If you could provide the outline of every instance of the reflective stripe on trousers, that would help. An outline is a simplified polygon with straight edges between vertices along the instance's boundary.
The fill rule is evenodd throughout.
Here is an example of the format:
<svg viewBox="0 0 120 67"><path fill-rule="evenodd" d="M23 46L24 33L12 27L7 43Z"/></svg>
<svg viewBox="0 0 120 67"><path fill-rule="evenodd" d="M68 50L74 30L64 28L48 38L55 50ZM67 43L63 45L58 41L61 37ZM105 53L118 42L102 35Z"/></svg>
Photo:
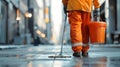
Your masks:
<svg viewBox="0 0 120 67"><path fill-rule="evenodd" d="M89 49L89 44L76 43L74 44L72 44L72 50L75 52L82 52L80 51L84 52L87 52Z"/></svg>

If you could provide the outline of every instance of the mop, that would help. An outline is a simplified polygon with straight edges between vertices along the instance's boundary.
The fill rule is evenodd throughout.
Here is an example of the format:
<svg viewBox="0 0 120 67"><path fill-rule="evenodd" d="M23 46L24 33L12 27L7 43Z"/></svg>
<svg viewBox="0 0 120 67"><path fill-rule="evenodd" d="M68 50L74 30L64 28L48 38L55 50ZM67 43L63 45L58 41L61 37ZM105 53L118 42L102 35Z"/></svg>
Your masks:
<svg viewBox="0 0 120 67"><path fill-rule="evenodd" d="M59 55L55 56L47 56L50 58L71 58L71 56L69 56L63 55L63 44L64 46L63 42L65 29L67 20L67 14L65 14L65 21L63 29L62 38L61 45L61 49Z"/></svg>

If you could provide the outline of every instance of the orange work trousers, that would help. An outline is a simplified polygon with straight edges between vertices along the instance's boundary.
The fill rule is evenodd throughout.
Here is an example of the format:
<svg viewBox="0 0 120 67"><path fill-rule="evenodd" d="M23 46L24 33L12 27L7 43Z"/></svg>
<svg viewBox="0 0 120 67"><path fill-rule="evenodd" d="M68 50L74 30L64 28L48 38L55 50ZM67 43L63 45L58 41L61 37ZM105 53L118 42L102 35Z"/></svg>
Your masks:
<svg viewBox="0 0 120 67"><path fill-rule="evenodd" d="M68 14L69 21L70 27L70 35L72 46L72 50L75 52L82 52L80 51L84 52L88 51L89 47L88 43L89 41L89 33L88 24L90 23L91 17L91 13L90 12L86 12L73 10L74 11L70 11ZM76 44L78 45L75 45Z"/></svg>

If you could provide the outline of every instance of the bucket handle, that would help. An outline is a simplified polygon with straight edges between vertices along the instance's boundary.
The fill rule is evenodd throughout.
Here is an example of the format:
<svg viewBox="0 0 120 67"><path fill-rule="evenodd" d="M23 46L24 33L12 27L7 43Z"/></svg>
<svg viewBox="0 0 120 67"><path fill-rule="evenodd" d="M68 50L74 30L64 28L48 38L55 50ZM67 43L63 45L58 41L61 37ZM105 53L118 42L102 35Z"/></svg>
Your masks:
<svg viewBox="0 0 120 67"><path fill-rule="evenodd" d="M97 22L102 21L101 17L100 16L100 8L97 8L98 12L97 13L98 16L94 16L94 12L93 9L91 14L92 16L92 21L99 21Z"/></svg>
<svg viewBox="0 0 120 67"><path fill-rule="evenodd" d="M92 21L98 21L96 22L102 21L103 21L103 20L100 15L100 9L98 9L98 16L94 16L93 12L94 14L94 12L93 10L91 16L92 14Z"/></svg>

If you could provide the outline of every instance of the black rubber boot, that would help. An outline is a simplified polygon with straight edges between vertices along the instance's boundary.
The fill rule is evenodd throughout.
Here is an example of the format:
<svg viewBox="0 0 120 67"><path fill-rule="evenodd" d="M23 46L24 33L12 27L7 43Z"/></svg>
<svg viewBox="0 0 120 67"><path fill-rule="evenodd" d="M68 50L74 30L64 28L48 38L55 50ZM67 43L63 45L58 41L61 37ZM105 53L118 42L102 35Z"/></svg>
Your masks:
<svg viewBox="0 0 120 67"><path fill-rule="evenodd" d="M88 52L82 52L82 56L84 57L88 57Z"/></svg>
<svg viewBox="0 0 120 67"><path fill-rule="evenodd" d="M74 55L72 56L77 57L81 57L81 53L80 52L76 52L72 54Z"/></svg>

